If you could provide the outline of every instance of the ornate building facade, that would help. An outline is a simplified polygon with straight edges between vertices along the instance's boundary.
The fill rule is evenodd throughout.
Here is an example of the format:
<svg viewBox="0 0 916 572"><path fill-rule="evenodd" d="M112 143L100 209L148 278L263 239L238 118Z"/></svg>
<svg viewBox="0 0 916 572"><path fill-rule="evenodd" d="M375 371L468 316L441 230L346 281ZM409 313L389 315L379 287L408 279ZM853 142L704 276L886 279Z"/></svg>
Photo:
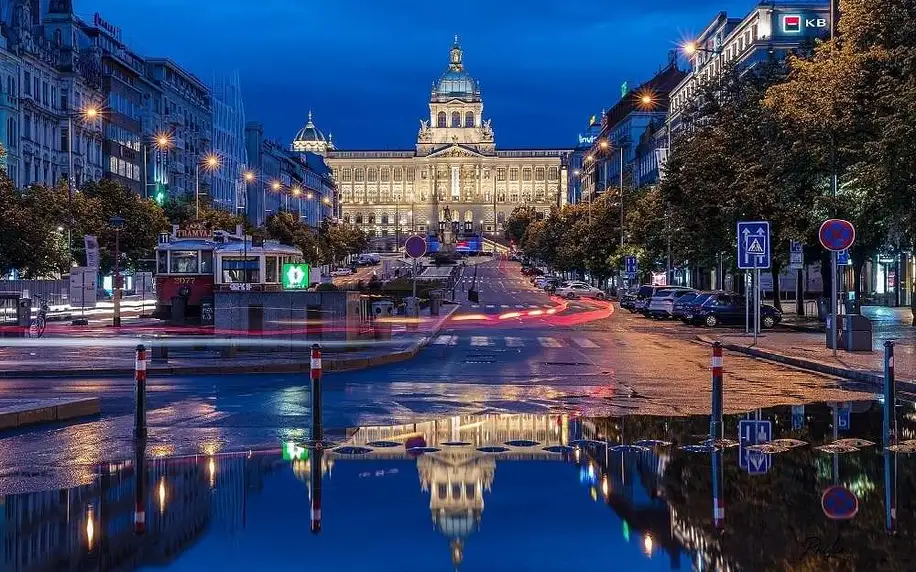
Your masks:
<svg viewBox="0 0 916 572"><path fill-rule="evenodd" d="M546 215L553 206L558 206L567 191L567 173L563 159L569 151L561 149L497 149L491 121L483 117L483 102L478 84L465 70L462 51L457 38L451 49L448 68L433 85L429 102L429 119L421 120L415 150L365 151L329 150L327 157L338 184L343 222L358 226L390 247L412 234L441 236L449 224L453 239L463 235L500 236L511 211L521 205L532 206Z"/></svg>

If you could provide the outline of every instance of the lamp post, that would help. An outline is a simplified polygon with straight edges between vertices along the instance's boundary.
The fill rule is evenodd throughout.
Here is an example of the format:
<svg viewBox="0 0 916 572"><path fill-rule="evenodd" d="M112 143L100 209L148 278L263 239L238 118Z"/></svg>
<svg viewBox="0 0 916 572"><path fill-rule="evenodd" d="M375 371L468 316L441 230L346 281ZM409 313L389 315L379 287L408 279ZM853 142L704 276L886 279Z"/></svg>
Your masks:
<svg viewBox="0 0 916 572"><path fill-rule="evenodd" d="M199 199L200 195L200 170L202 165L207 171L211 172L219 168L221 163L219 156L214 153L210 153L204 157L202 161L198 161L195 170L195 218L199 220L200 211L199 207L200 207Z"/></svg>
<svg viewBox="0 0 916 572"><path fill-rule="evenodd" d="M120 232L125 223L125 219L117 215L110 218L109 222L115 233L114 279L113 292L113 327L121 327L121 322L120 308L121 288L120 260L119 240Z"/></svg>
<svg viewBox="0 0 916 572"><path fill-rule="evenodd" d="M263 223L266 224L267 213L266 200L266 187L262 187L262 216L261 218ZM271 189L275 192L280 192L282 188L282 184L278 181L273 181L271 184Z"/></svg>
<svg viewBox="0 0 916 572"><path fill-rule="evenodd" d="M144 190L144 198L149 198L149 188L148 173L147 156L151 146L161 152L164 151L168 151L172 144L172 140L169 134L164 132L155 135L151 141L151 144L144 144L143 160ZM157 198L154 194L153 199L156 200ZM154 185L157 183L154 180Z"/></svg>
<svg viewBox="0 0 916 572"><path fill-rule="evenodd" d="M95 106L89 106L74 113L72 110L67 114L68 126L68 179L67 183L68 191L68 207L70 211L70 220L67 231L67 245L72 259L72 229L75 224L72 204L74 192L75 180L73 156L73 121L74 115L85 120L94 120L100 116L100 109Z"/></svg>

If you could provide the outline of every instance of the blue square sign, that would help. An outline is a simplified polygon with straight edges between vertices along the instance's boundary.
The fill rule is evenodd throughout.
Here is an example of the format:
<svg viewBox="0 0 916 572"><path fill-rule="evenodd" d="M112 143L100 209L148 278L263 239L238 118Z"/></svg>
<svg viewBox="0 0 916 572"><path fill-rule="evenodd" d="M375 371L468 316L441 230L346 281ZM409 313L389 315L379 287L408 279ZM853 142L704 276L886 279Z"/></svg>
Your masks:
<svg viewBox="0 0 916 572"><path fill-rule="evenodd" d="M754 269L770 269L771 261L770 228L768 221L740 221L737 226L737 248L738 268L743 270Z"/></svg>
<svg viewBox="0 0 916 572"><path fill-rule="evenodd" d="M739 425L739 464L740 468L747 470L749 474L765 474L771 467L771 455L757 451L747 450L745 446L750 445L766 443L772 440L772 423L767 420L740 420Z"/></svg>

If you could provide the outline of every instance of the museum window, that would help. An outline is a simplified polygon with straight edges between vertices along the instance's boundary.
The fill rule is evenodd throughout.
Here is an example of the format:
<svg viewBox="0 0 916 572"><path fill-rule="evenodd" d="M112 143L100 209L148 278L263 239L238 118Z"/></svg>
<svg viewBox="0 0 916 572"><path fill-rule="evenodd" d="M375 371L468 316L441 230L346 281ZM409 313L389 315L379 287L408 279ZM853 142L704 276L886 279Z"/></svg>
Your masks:
<svg viewBox="0 0 916 572"><path fill-rule="evenodd" d="M415 168L413 167L408 167L407 170L407 175L406 177L408 181L411 181L415 179Z"/></svg>
<svg viewBox="0 0 916 572"><path fill-rule="evenodd" d="M383 214L382 216L381 214L381 224L384 225L388 225L389 223L389 218L387 214Z"/></svg>
<svg viewBox="0 0 916 572"><path fill-rule="evenodd" d="M437 116L437 127L442 128L447 127L447 116L444 111L440 111Z"/></svg>
<svg viewBox="0 0 916 572"><path fill-rule="evenodd" d="M375 224L375 216L374 214L370 214L368 217L368 224Z"/></svg>
<svg viewBox="0 0 916 572"><path fill-rule="evenodd" d="M531 169L529 168L524 168L522 171L522 180L525 181L530 181L531 179Z"/></svg>
<svg viewBox="0 0 916 572"><path fill-rule="evenodd" d="M451 120L451 127L455 128L457 127L461 127L461 113L456 111L452 113Z"/></svg>
<svg viewBox="0 0 916 572"><path fill-rule="evenodd" d="M544 181L545 177L545 169L542 167L537 167L535 171L535 176L537 181Z"/></svg>
<svg viewBox="0 0 916 572"><path fill-rule="evenodd" d="M497 223L501 225L504 224L505 220L505 213L503 212L498 212L497 215Z"/></svg>
<svg viewBox="0 0 916 572"><path fill-rule="evenodd" d="M558 168L554 166L548 169L548 176L549 180L554 181L558 180Z"/></svg>
<svg viewBox="0 0 916 572"><path fill-rule="evenodd" d="M394 168L393 171L393 181L398 182L402 180L402 172L401 168Z"/></svg>
<svg viewBox="0 0 916 572"><path fill-rule="evenodd" d="M389 180L389 168L382 168L381 171L381 182L388 182Z"/></svg>
<svg viewBox="0 0 916 572"><path fill-rule="evenodd" d="M363 182L364 180L364 172L362 168L359 168L355 169L354 174L355 182Z"/></svg>
<svg viewBox="0 0 916 572"><path fill-rule="evenodd" d="M346 168L342 170L341 175L341 180L345 182L349 182L351 179L351 172L349 168Z"/></svg>
<svg viewBox="0 0 916 572"><path fill-rule="evenodd" d="M506 179L506 169L504 168L497 168L497 181L505 181Z"/></svg>
<svg viewBox="0 0 916 572"><path fill-rule="evenodd" d="M355 219L355 223L358 224L362 224L363 222L363 218L361 214L356 214Z"/></svg>
<svg viewBox="0 0 916 572"><path fill-rule="evenodd" d="M367 178L368 182L376 182L378 177L378 172L376 168L370 168L367 172Z"/></svg>
<svg viewBox="0 0 916 572"><path fill-rule="evenodd" d="M475 120L473 112L467 112L465 115L465 127L474 127L475 123Z"/></svg>
<svg viewBox="0 0 916 572"><path fill-rule="evenodd" d="M509 172L510 180L511 181L518 181L518 175L519 177L518 168L511 168Z"/></svg>
<svg viewBox="0 0 916 572"><path fill-rule="evenodd" d="M345 224L349 224L351 220L351 218L349 214L344 214L343 219Z"/></svg>

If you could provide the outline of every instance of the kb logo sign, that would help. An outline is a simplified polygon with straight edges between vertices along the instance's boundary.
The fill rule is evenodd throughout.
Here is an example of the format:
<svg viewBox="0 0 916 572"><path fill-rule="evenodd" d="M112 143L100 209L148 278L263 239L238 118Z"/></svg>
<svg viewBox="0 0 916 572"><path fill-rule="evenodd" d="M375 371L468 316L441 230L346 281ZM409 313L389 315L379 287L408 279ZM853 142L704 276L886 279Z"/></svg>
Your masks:
<svg viewBox="0 0 916 572"><path fill-rule="evenodd" d="M782 32L790 34L801 33L803 30L812 28L817 29L827 28L828 22L827 18L813 17L806 17L799 14L784 14L782 17Z"/></svg>

